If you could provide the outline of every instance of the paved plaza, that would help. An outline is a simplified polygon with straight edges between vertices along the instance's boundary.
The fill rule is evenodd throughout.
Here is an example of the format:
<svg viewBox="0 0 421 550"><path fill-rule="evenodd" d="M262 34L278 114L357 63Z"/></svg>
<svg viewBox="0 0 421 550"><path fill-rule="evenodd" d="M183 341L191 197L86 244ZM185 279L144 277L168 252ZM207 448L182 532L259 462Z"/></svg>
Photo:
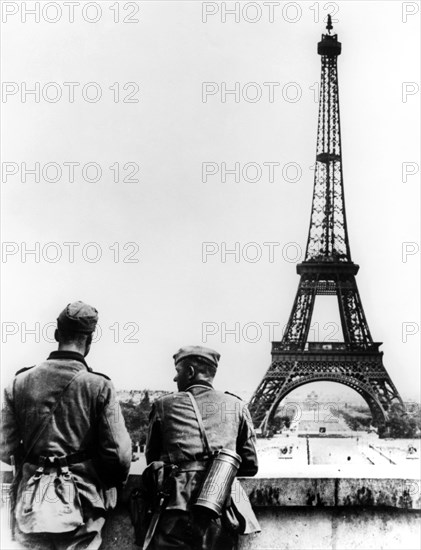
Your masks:
<svg viewBox="0 0 421 550"><path fill-rule="evenodd" d="M291 423L290 429L286 429L270 438L259 438L258 443L260 468L258 475L262 477L303 476L348 476L353 477L380 476L391 477L410 474L410 477L416 477L420 469L420 439L380 439L376 433L360 432L351 431L341 416L336 417L312 411L300 411L296 421Z"/></svg>

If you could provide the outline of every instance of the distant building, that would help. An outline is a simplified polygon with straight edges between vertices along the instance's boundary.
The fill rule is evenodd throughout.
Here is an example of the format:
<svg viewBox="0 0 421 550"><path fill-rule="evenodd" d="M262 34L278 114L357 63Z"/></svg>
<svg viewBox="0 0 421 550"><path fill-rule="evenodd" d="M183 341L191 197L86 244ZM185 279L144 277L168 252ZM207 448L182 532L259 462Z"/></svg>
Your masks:
<svg viewBox="0 0 421 550"><path fill-rule="evenodd" d="M123 403L131 402L137 406L144 397L146 392L148 393L150 401L152 402L156 399L171 392L167 391L155 390L144 390L118 390L117 393L118 400Z"/></svg>
<svg viewBox="0 0 421 550"><path fill-rule="evenodd" d="M317 393L313 390L308 394L307 395L303 404L303 408L307 411L317 409L319 401L319 397Z"/></svg>

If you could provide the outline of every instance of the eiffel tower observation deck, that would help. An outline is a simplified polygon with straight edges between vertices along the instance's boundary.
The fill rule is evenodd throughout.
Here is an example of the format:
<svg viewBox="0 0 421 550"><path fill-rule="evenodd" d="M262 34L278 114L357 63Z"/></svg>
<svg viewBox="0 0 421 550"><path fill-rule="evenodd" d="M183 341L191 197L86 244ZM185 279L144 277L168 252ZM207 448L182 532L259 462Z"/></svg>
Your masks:
<svg viewBox="0 0 421 550"><path fill-rule="evenodd" d="M381 435L387 435L389 413L395 404L401 410L403 402L383 364L383 352L379 351L380 342L373 342L355 278L360 267L352 261L346 219L342 157L337 60L341 52L341 45L336 34L332 34L332 22L329 14L326 33L318 44L318 53L321 57L321 75L314 187L309 231L304 262L297 265L297 272L300 276L299 286L282 341L272 343L272 363L250 401L250 409L255 425L266 431L281 401L294 389L310 382L323 381L339 382L357 391L369 405L373 420ZM308 338L315 301L317 295L336 295L344 342L309 342Z"/></svg>

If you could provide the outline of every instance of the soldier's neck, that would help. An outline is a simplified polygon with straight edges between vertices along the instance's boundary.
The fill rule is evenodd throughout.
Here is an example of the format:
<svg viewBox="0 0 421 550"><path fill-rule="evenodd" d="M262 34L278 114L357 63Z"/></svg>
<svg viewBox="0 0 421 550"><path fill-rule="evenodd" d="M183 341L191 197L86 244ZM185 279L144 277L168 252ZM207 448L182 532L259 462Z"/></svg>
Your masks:
<svg viewBox="0 0 421 550"><path fill-rule="evenodd" d="M82 355L83 356L85 356L85 346L80 346L74 343L59 343L58 350L59 351L69 351L76 352Z"/></svg>
<svg viewBox="0 0 421 550"><path fill-rule="evenodd" d="M208 387L213 388L213 385L211 381L206 379L196 379L196 380L188 384L188 386L185 391L193 386L204 386Z"/></svg>

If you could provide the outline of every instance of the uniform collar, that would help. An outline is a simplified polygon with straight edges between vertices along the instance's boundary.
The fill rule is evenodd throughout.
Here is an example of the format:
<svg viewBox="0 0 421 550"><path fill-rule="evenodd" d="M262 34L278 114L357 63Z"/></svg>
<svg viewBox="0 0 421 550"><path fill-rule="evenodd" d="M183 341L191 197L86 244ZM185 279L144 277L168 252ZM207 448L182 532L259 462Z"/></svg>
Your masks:
<svg viewBox="0 0 421 550"><path fill-rule="evenodd" d="M208 388L213 389L213 385L209 382L204 380L199 383L196 383L189 386L185 391L187 391L192 388L197 387L204 387Z"/></svg>
<svg viewBox="0 0 421 550"><path fill-rule="evenodd" d="M77 352L72 351L68 351L58 350L50 353L48 360L55 360L59 359L70 360L75 360L80 362L89 370L87 371L91 371L86 362L83 355Z"/></svg>

